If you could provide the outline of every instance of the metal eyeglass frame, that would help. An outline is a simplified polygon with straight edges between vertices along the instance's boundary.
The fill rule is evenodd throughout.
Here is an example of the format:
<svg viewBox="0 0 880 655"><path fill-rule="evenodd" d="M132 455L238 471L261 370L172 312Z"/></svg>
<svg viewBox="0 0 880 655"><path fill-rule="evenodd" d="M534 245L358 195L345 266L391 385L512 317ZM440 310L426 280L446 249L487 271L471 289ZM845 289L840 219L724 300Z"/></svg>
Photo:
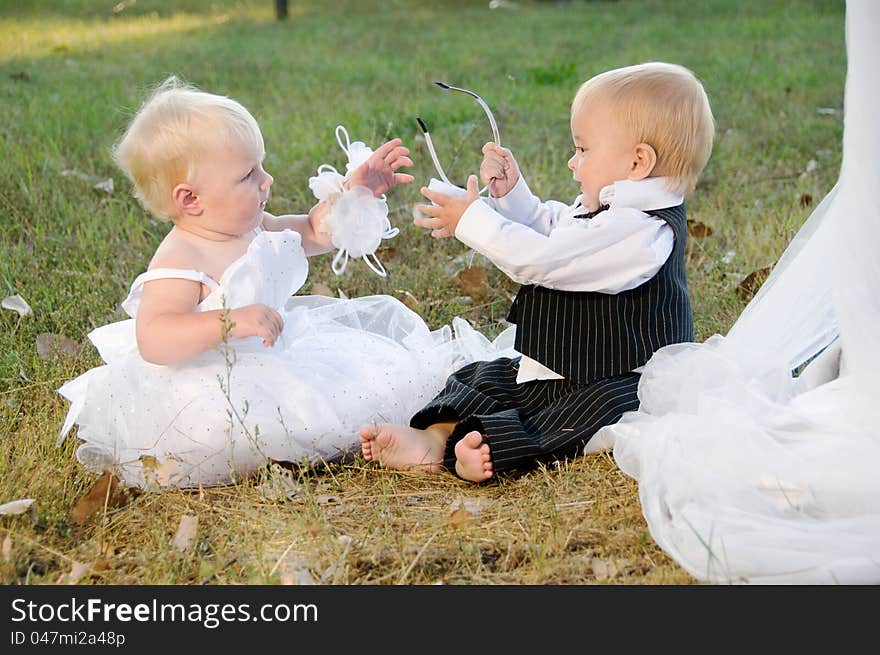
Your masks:
<svg viewBox="0 0 880 655"><path fill-rule="evenodd" d="M461 92L474 98L482 107L488 118L492 129L494 142L498 145L501 145L499 131L494 117L491 110L482 98L477 94L467 89L456 87L443 82L435 81L434 84L446 90ZM454 186L447 177L439 161L429 132L427 126L421 118L417 117L416 119L422 131L435 168L442 180L449 185ZM485 192L485 187L478 192L480 193Z"/></svg>

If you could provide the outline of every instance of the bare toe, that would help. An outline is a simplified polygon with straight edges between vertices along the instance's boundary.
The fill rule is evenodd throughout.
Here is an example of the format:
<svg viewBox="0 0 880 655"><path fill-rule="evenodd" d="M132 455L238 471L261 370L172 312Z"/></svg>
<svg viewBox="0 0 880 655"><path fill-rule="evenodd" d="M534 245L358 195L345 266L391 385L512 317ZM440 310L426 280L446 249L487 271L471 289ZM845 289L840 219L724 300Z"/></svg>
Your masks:
<svg viewBox="0 0 880 655"><path fill-rule="evenodd" d="M490 447L484 441L483 435L476 431L472 431L467 434L455 444L456 463L455 468L458 475L464 479L475 482L482 482L490 478L493 473L492 469Z"/></svg>
<svg viewBox="0 0 880 655"><path fill-rule="evenodd" d="M470 431L460 441L459 443L463 442L466 447L473 449L481 449L482 445L485 445L487 453L488 451L488 444L483 443L483 435L477 431Z"/></svg>
<svg viewBox="0 0 880 655"><path fill-rule="evenodd" d="M374 460L373 447L373 440L377 437L378 427L374 424L361 426L359 433L359 439L363 456L365 460L370 461Z"/></svg>

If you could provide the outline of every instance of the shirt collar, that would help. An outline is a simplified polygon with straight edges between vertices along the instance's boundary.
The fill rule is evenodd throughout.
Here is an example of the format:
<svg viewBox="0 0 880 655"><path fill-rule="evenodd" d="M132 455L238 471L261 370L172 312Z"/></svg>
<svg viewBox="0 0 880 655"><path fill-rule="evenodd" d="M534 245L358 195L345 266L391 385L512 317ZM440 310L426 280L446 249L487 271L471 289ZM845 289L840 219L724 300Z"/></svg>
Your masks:
<svg viewBox="0 0 880 655"><path fill-rule="evenodd" d="M599 195L599 201L601 205L609 205L611 209L623 207L637 209L643 211L672 207L682 204L684 200L683 196L669 190L667 184L669 177L650 177L640 180L620 180L602 188Z"/></svg>

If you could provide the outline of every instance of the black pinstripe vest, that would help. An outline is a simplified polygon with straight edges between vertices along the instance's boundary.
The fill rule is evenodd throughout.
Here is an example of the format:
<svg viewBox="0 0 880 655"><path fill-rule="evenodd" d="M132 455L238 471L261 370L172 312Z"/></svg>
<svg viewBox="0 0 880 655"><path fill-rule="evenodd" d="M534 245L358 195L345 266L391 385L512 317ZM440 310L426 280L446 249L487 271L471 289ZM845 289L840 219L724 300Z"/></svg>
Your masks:
<svg viewBox="0 0 880 655"><path fill-rule="evenodd" d="M521 285L506 320L517 325L515 344L516 350L570 380L581 383L622 374L644 365L656 350L666 345L694 340L693 316L686 278L685 247L687 232L686 209L684 203L675 207L646 211L668 222L674 233L674 246L669 258L653 277L636 288L616 294L561 291L534 285Z"/></svg>

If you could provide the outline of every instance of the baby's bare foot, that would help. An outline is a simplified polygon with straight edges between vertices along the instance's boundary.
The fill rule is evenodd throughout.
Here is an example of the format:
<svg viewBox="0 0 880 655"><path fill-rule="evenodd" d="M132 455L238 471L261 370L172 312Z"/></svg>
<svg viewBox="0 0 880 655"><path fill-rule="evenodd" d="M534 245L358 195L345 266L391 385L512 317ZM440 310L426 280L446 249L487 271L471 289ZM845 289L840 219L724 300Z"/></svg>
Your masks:
<svg viewBox="0 0 880 655"><path fill-rule="evenodd" d="M442 465L446 436L442 431L422 430L395 424L366 425L360 432L361 447L366 460L379 462L388 468L402 470L411 470L429 474L438 473L444 469Z"/></svg>
<svg viewBox="0 0 880 655"><path fill-rule="evenodd" d="M456 457L455 470L461 478L475 482L482 482L493 476L493 468L489 445L483 441L483 436L477 431L471 431L456 443L454 450Z"/></svg>

